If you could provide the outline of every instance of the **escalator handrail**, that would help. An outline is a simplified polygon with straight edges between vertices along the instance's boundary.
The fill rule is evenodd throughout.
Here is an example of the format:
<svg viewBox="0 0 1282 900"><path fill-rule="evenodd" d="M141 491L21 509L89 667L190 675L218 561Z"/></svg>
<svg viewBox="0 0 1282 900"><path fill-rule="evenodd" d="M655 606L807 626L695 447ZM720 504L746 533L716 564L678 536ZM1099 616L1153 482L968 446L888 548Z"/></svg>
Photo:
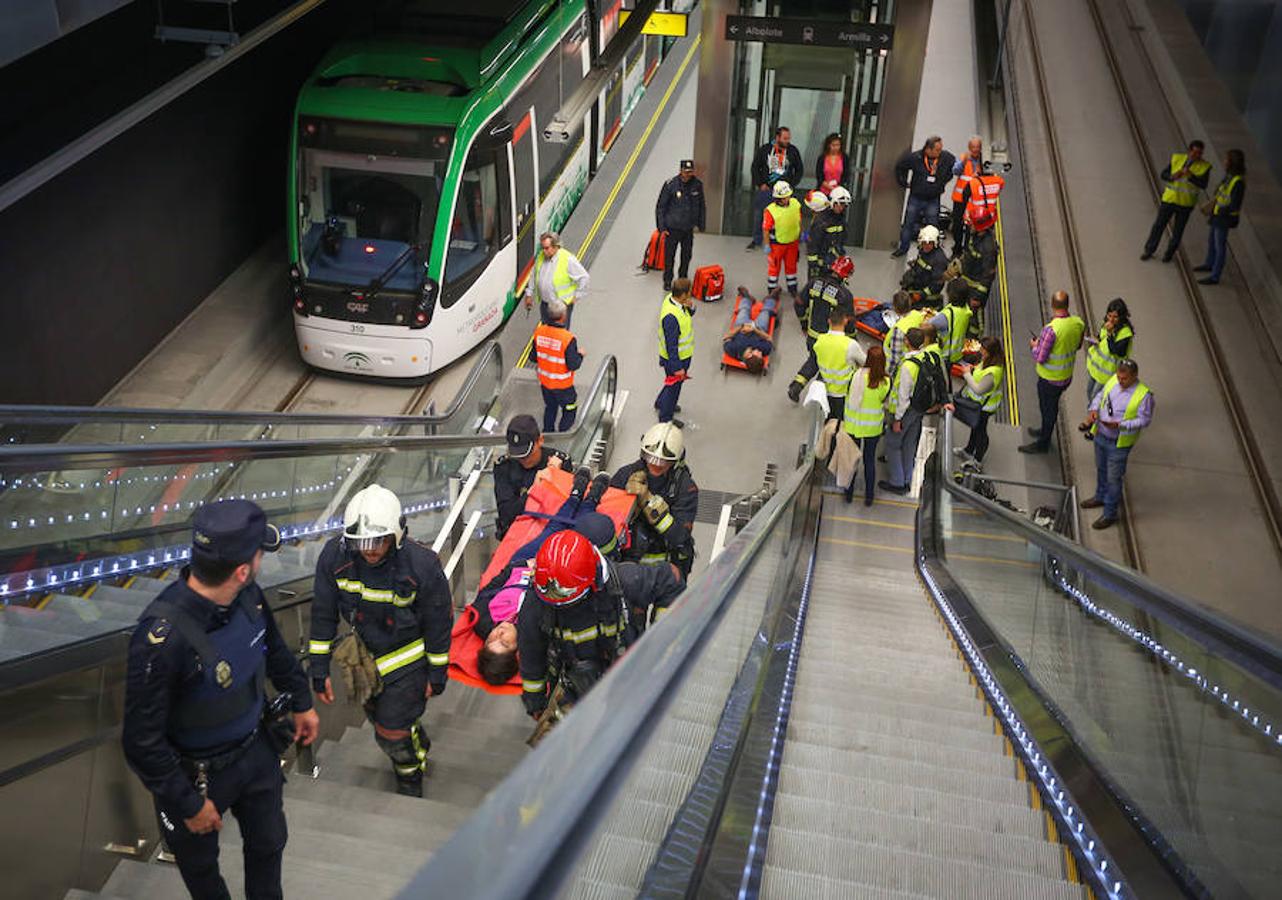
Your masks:
<svg viewBox="0 0 1282 900"><path fill-rule="evenodd" d="M236 462L269 459L314 457L371 452L406 452L455 450L506 445L505 433L453 435L393 435L260 441L254 440L157 443L142 445L96 444L88 445L36 444L0 446L0 472L15 474L86 469L172 465L205 462ZM587 409L597 402L608 375L617 372L617 359L609 354L601 363L581 409ZM546 440L556 442L575 437L592 426L584 415L569 431L545 434ZM417 426L431 423L427 419L409 417L405 422Z"/></svg>
<svg viewBox="0 0 1282 900"><path fill-rule="evenodd" d="M997 521L1023 539L1077 570L1104 584L1126 600L1176 630L1210 654L1239 666L1275 689L1282 690L1282 647L1251 628L1156 583L1145 576L1100 555L1053 532L1040 527L1000 505L958 485L950 478L942 478L942 486L955 500Z"/></svg>
<svg viewBox="0 0 1282 900"><path fill-rule="evenodd" d="M498 372L504 371L501 348L497 341L488 341L447 409L439 414L382 416L353 414L166 409L135 407L0 405L0 424L93 424L108 423L295 425L349 425L418 426L446 423L461 409L486 368L496 359Z"/></svg>
<svg viewBox="0 0 1282 900"><path fill-rule="evenodd" d="M610 670L566 720L546 736L398 894L406 898L430 895L484 896L488 898L522 898L535 895L551 895L591 836L593 820L636 763L645 758L645 728L655 722L690 672L689 664L708 640L744 574L802 488L810 481L820 420L816 417L800 467L791 473L767 503L701 574L694 576L679 599Z"/></svg>

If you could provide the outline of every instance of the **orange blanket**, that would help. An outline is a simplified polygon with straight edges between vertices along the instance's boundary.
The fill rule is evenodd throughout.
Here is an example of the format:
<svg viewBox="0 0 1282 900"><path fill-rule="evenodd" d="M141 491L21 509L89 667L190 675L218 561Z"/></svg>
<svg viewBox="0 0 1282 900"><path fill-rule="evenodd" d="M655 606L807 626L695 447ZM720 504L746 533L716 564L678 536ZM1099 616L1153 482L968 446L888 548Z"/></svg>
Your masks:
<svg viewBox="0 0 1282 900"><path fill-rule="evenodd" d="M507 566L518 549L538 536L548 523L548 517L553 516L569 496L573 480L571 473L550 468L532 487L527 497L525 511L536 515L523 514L517 517L500 543L479 582L478 589L487 584ZM480 677L476 662L477 655L484 642L473 629L479 613L470 605L463 609L453 626L450 656L449 675L453 680L497 694L521 694L519 674L502 686L491 685ZM625 526L635 499L623 490L610 488L604 494L596 510L612 518L619 532Z"/></svg>

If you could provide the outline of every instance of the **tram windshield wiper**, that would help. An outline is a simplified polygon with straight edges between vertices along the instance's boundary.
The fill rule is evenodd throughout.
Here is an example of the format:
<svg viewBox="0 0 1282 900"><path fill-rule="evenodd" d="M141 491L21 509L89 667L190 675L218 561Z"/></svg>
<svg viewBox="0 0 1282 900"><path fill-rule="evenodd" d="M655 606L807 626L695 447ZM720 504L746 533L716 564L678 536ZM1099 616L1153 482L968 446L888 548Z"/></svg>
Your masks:
<svg viewBox="0 0 1282 900"><path fill-rule="evenodd" d="M415 243L409 245L382 273L370 281L366 291L366 300L372 299L380 293L388 281L394 277L410 258L417 258L418 254L423 248L424 244L420 243Z"/></svg>

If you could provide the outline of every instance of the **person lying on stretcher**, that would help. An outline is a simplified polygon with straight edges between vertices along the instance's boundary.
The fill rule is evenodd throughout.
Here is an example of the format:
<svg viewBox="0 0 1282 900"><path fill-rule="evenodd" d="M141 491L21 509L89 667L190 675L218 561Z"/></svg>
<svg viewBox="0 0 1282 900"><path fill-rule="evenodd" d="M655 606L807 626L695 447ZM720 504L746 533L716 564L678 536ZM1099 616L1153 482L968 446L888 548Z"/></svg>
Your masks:
<svg viewBox="0 0 1282 900"><path fill-rule="evenodd" d="M767 294L763 301L755 301L743 286L736 288L742 297L732 326L723 338L723 349L727 355L744 363L749 373L760 374L764 367L765 359L774 349L768 333L771 319L776 313L779 293L777 289Z"/></svg>

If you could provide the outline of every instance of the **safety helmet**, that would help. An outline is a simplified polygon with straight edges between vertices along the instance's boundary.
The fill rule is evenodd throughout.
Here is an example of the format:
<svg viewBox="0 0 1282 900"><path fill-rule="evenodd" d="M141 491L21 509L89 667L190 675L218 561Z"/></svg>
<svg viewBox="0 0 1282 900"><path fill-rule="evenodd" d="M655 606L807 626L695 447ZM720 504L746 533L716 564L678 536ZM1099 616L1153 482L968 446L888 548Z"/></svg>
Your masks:
<svg viewBox="0 0 1282 900"><path fill-rule="evenodd" d="M807 207L813 212L817 213L829 208L829 199L822 191L814 190L808 193L805 202Z"/></svg>
<svg viewBox="0 0 1282 900"><path fill-rule="evenodd" d="M684 456L683 437L682 430L670 421L653 425L644 435L641 442L641 456L644 461L651 464L669 463L678 461Z"/></svg>
<svg viewBox="0 0 1282 900"><path fill-rule="evenodd" d="M349 547L358 550L371 550L376 548L386 536L393 536L396 548L401 546L405 532L405 521L399 499L393 492L377 484L373 484L356 493L348 503L344 515L344 538Z"/></svg>
<svg viewBox="0 0 1282 900"><path fill-rule="evenodd" d="M779 181L774 184L773 191L773 197L776 199L783 199L791 197L793 193L792 185L785 181Z"/></svg>
<svg viewBox="0 0 1282 900"><path fill-rule="evenodd" d="M848 256L842 256L833 261L830 268L833 274L844 280L850 276L853 272L855 267L852 259Z"/></svg>
<svg viewBox="0 0 1282 900"><path fill-rule="evenodd" d="M852 203L852 197L849 191L844 186L835 186L828 195L830 203L835 204L839 203L848 204Z"/></svg>
<svg viewBox="0 0 1282 900"><path fill-rule="evenodd" d="M576 531L567 530L556 533L544 541L536 556L533 577L533 584L536 595L551 606L561 608L571 606L585 597L591 590L596 582L599 560L597 550L588 538Z"/></svg>
<svg viewBox="0 0 1282 900"><path fill-rule="evenodd" d="M940 235L938 227L931 225L925 225L920 230L917 239L919 243L937 243Z"/></svg>
<svg viewBox="0 0 1282 900"><path fill-rule="evenodd" d="M993 207L985 206L977 213L969 217L969 224L972 229L978 232L986 231L995 225L997 217L996 209Z"/></svg>

